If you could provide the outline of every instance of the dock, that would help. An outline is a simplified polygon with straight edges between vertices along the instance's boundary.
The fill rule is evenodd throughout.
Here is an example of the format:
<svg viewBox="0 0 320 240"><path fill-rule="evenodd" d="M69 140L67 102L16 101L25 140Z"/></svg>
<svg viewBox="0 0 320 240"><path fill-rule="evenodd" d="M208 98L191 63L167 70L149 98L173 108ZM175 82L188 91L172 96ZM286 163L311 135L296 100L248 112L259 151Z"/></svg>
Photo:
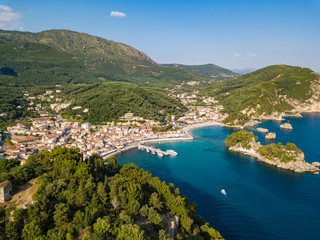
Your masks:
<svg viewBox="0 0 320 240"><path fill-rule="evenodd" d="M162 150L158 148L158 149L155 148L150 146L146 146L141 144L139 146L138 144L138 149L143 151L150 152L152 153L150 154L156 155L156 153L159 157L168 156L176 156L179 154L173 150L162 151Z"/></svg>

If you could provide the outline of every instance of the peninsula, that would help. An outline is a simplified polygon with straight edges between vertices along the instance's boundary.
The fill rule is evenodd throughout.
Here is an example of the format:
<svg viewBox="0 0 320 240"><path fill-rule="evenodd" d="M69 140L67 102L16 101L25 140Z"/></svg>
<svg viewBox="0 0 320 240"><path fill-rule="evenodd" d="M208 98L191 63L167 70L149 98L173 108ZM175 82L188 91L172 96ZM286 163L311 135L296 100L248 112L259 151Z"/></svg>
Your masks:
<svg viewBox="0 0 320 240"><path fill-rule="evenodd" d="M290 170L296 172L296 173L311 172L315 174L319 174L319 168L320 164L319 162L307 163L304 159L304 154L295 144L291 143L287 143L285 146L280 143L276 144L273 143L265 146L260 144L260 142L257 142L258 138L251 132L244 130L242 131L234 132L225 139L225 143L229 150L239 152L251 156L256 157L260 161L264 162L268 164L273 165L279 168Z"/></svg>

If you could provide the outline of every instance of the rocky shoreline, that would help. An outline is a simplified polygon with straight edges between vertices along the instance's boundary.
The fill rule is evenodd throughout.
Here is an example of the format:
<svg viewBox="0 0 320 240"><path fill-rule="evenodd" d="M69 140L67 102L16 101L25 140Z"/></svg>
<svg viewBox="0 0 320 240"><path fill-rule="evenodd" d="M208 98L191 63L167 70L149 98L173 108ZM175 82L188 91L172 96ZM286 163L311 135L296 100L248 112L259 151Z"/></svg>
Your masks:
<svg viewBox="0 0 320 240"><path fill-rule="evenodd" d="M284 123L280 125L280 128L284 129L291 130L293 129L291 124L287 122L288 123Z"/></svg>
<svg viewBox="0 0 320 240"><path fill-rule="evenodd" d="M319 174L320 168L319 170L320 164L319 162L313 162L312 164L308 163L303 160L292 161L285 163L286 162L282 162L278 159L275 159L271 160L266 158L258 153L253 149L247 149L240 147L229 147L229 150L237 152L257 158L257 160L277 167L280 168L293 171L297 173L311 172L311 173L315 174Z"/></svg>

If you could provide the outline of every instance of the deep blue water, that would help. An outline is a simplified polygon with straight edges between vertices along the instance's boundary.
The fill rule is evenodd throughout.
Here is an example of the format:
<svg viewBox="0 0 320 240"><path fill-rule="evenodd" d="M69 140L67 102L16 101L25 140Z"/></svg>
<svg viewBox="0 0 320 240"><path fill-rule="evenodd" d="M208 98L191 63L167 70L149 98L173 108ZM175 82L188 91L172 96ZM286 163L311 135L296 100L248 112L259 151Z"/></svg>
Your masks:
<svg viewBox="0 0 320 240"><path fill-rule="evenodd" d="M320 239L320 176L307 173L299 174L273 167L257 161L254 158L227 151L224 145L224 139L235 130L215 126L196 129L191 132L196 140L181 142L154 144L164 150L172 149L178 152L178 157L166 157L160 158L151 154L134 149L117 156L120 164L132 162L168 182L173 182L180 190L182 194L186 195L198 205L198 213L215 228L227 239L233 240L238 239L252 240L275 239L298 239L311 240ZM320 161L320 114L310 114L300 118L287 118L293 127L292 131L283 130L278 127L282 122L266 121L259 125L277 133L276 142L292 142L305 152L307 162ZM266 143L263 134L255 132L262 144ZM227 196L221 194L221 188L226 190Z"/></svg>

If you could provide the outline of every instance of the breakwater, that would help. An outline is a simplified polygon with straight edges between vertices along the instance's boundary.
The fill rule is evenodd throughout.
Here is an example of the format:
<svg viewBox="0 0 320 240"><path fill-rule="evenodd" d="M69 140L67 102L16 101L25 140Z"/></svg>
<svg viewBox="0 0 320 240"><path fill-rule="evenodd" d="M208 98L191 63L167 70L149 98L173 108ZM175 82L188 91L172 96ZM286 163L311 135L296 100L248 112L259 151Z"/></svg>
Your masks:
<svg viewBox="0 0 320 240"><path fill-rule="evenodd" d="M152 147L151 146L139 145L138 148L139 150L143 150L143 151L145 150L146 152L150 152L151 154L156 155L156 153L159 157L168 156L176 156L179 154L173 150L169 150L163 151L161 149Z"/></svg>

